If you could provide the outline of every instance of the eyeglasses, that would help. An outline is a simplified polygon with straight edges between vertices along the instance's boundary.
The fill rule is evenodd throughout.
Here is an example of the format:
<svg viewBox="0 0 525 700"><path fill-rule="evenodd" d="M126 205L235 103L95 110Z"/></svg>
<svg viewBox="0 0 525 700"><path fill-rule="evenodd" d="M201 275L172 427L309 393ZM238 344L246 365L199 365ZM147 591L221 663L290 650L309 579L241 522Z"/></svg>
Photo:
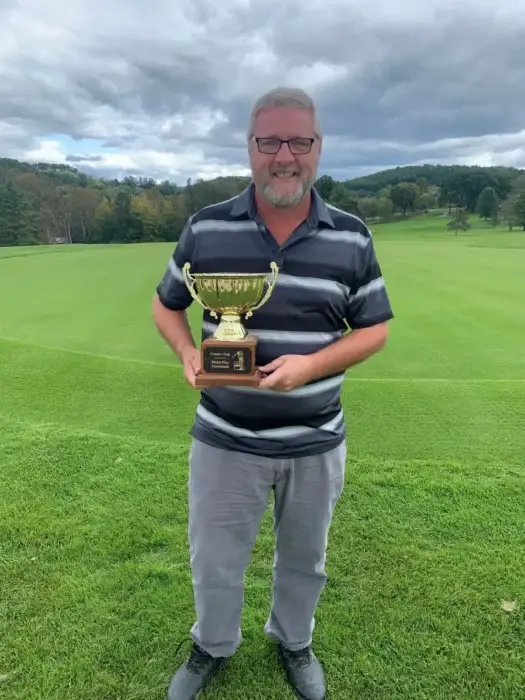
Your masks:
<svg viewBox="0 0 525 700"><path fill-rule="evenodd" d="M309 153L316 138L308 138L298 137L290 139L282 139L270 137L254 137L260 152L264 154L277 154L284 143L288 144L291 153L296 155Z"/></svg>

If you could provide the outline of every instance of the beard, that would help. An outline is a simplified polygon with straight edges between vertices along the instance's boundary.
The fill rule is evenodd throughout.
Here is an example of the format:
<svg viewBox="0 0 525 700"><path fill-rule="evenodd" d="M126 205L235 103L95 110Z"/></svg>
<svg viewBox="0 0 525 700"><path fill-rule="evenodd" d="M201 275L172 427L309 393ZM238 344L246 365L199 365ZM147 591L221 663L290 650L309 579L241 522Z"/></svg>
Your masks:
<svg viewBox="0 0 525 700"><path fill-rule="evenodd" d="M253 178L261 194L273 207L280 208L286 208L293 207L300 203L309 193L315 181L315 175L300 180L298 175L294 188L291 183L280 183L278 178L272 173L269 180L258 182L256 178Z"/></svg>

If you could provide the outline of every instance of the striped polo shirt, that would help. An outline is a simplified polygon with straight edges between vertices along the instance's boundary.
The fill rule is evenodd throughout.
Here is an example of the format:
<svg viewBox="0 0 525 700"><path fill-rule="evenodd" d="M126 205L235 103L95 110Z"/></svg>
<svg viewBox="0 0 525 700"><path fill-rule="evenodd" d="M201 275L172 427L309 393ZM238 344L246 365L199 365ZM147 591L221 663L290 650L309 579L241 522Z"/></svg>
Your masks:
<svg viewBox="0 0 525 700"><path fill-rule="evenodd" d="M253 182L235 198L203 208L189 218L157 290L161 302L171 310L185 310L193 301L180 273L186 261L190 263L192 273L270 273L270 262L275 261L279 268L277 283L269 300L243 323L249 333L258 337L256 362L263 366L281 355L314 353L341 338L349 330L370 326L394 318L369 229L359 218L325 203L314 188L309 216L280 247L257 214ZM288 458L317 454L336 447L345 439L345 424L340 397L345 372L340 372L287 392L246 387L219 387L203 389L191 433L194 438L217 447L277 458ZM203 310L201 341L212 335L218 324L208 311Z"/></svg>

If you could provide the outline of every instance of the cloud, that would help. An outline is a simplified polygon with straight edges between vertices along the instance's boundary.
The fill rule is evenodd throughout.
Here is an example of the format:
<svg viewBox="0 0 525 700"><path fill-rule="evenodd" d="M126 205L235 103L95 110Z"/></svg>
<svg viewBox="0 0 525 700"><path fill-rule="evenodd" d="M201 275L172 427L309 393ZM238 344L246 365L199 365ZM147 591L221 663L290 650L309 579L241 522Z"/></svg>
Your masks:
<svg viewBox="0 0 525 700"><path fill-rule="evenodd" d="M422 162L506 164L525 168L525 59L523 51L525 19L520 0L503 0L497 5L487 0L402 0L394 4L389 0L291 0L271 6L261 0L177 0L150 0L149 6L140 0L79 0L69 5L58 0L20 0L9 3L0 1L0 156L69 163L88 173L119 178L129 173L182 182L189 178L249 172L244 137L250 106L262 91L279 84L299 85L310 91L318 103L326 140L320 169L342 179L391 166Z"/></svg>

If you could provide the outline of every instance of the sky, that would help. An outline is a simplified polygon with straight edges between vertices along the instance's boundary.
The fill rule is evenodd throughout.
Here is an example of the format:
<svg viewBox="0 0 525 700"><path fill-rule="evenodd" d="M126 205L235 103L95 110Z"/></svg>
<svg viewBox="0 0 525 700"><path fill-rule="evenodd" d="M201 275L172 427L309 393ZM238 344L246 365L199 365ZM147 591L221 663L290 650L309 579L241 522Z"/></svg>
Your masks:
<svg viewBox="0 0 525 700"><path fill-rule="evenodd" d="M69 164L88 174L109 178L136 175L184 184L189 179L249 173L245 135L251 106L265 90L284 84L305 89L316 101L324 137L319 173L342 180L400 165L434 163L525 166L525 14L521 0L360 0L142 0L0 0L0 157Z"/></svg>

